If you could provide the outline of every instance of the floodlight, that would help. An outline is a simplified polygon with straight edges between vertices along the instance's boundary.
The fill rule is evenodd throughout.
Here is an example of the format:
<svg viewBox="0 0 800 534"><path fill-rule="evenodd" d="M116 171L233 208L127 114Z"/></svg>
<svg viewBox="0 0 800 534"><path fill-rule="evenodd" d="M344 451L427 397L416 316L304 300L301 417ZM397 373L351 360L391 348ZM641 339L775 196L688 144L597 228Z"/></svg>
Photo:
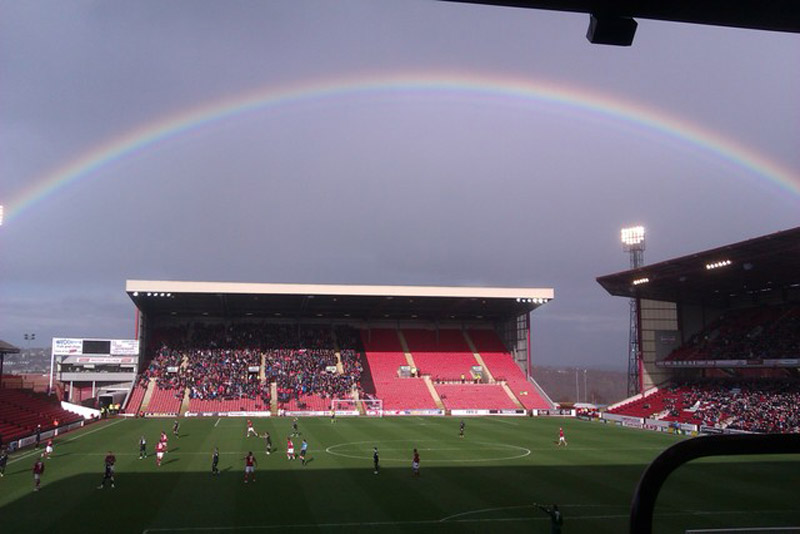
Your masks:
<svg viewBox="0 0 800 534"><path fill-rule="evenodd" d="M727 260L722 260L715 262L706 264L705 268L707 269L705 270L710 270L728 266L732 264L731 260L725 259Z"/></svg>
<svg viewBox="0 0 800 534"><path fill-rule="evenodd" d="M645 228L642 226L638 226L634 227L624 228L621 231L621 240L623 244L628 247L632 247L638 245L643 244L645 239Z"/></svg>
<svg viewBox="0 0 800 534"><path fill-rule="evenodd" d="M133 295L134 297L138 297L138 291L134 291L136 292L133 292Z"/></svg>
<svg viewBox="0 0 800 534"><path fill-rule="evenodd" d="M634 279L632 283L634 286L643 284L649 282L649 278L645 277L637 279Z"/></svg>
<svg viewBox="0 0 800 534"><path fill-rule="evenodd" d="M2 226L3 222L4 208L1 204L0 206L0 226Z"/></svg>

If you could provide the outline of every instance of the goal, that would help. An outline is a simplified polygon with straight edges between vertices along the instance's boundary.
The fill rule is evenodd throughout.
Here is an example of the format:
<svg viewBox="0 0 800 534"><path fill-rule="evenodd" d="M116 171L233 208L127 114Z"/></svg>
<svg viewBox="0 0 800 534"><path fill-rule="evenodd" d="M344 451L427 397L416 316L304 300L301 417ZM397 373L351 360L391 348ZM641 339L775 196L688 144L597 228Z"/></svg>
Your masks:
<svg viewBox="0 0 800 534"><path fill-rule="evenodd" d="M382 400L378 399L363 400L347 399L331 399L331 409L337 415L362 415L383 417L383 405Z"/></svg>

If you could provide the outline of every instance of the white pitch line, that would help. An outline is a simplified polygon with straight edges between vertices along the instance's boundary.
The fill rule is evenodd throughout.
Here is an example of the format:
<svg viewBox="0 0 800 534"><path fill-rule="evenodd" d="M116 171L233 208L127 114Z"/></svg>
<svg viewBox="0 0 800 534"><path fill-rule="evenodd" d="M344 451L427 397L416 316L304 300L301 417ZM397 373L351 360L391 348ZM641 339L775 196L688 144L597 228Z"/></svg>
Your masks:
<svg viewBox="0 0 800 534"><path fill-rule="evenodd" d="M214 425L215 429L219 424L219 423L221 420L221 418L218 418L215 423Z"/></svg>
<svg viewBox="0 0 800 534"><path fill-rule="evenodd" d="M66 440L60 442L59 445L61 445L75 441L81 438L94 433L111 427L122 422L126 419L120 419L116 421L99 427L90 431L79 435L73 438ZM35 450L26 454L13 459L8 461L8 464L14 463L23 459L28 458L37 454L41 454L39 450Z"/></svg>
<svg viewBox="0 0 800 534"><path fill-rule="evenodd" d="M197 527L161 527L145 529L141 534L148 534L162 532L204 532L245 531L264 531L298 529L381 527L388 527L395 526L402 527L418 525L440 525L447 518L440 520L381 521L369 522L344 522L265 525L237 526ZM487 518L469 519L457 519L447 522L451 524L490 523L517 522L550 522L550 517L530 517ZM655 513L656 517L664 517L694 515L724 515L749 512L721 511L717 512L707 511L685 511L677 512ZM569 522L590 520L626 519L631 516L627 514L611 514L576 516L569 516ZM770 511L752 512L748 513L773 513Z"/></svg>
<svg viewBox="0 0 800 534"><path fill-rule="evenodd" d="M451 515L440 520L441 523L455 518L475 514L505 510L528 508L533 508L535 504L528 504L526 505L520 505L500 507L489 508L477 510L472 510ZM613 505L591 504L560 504L559 508L628 508L630 505Z"/></svg>

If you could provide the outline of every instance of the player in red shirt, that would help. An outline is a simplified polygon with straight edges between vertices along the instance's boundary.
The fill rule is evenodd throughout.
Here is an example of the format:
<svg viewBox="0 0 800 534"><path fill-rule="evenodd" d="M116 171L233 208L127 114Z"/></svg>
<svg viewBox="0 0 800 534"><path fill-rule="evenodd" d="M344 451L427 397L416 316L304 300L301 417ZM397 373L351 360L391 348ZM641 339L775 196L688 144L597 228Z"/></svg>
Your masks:
<svg viewBox="0 0 800 534"><path fill-rule="evenodd" d="M161 441L155 446L156 454L156 458L157 466L161 465L164 455L167 450L167 445L165 441Z"/></svg>
<svg viewBox="0 0 800 534"><path fill-rule="evenodd" d="M563 432L563 427L559 427L559 437L558 444L559 448L562 444L566 447L567 446L567 442L565 439L564 430Z"/></svg>
<svg viewBox="0 0 800 534"><path fill-rule="evenodd" d="M420 458L417 450L416 447L413 451L412 468L412 476L414 476L418 477L419 475Z"/></svg>
<svg viewBox="0 0 800 534"><path fill-rule="evenodd" d="M245 468L244 483L248 483L248 478L252 475L253 483L256 480L255 475L255 467L257 463L256 459L251 450L245 458Z"/></svg>
<svg viewBox="0 0 800 534"><path fill-rule="evenodd" d="M287 437L287 459L292 460L296 459L295 458L294 450L294 446L292 441L290 437Z"/></svg>
<svg viewBox="0 0 800 534"><path fill-rule="evenodd" d="M34 491L39 491L40 485L41 476L44 472L45 466L40 457L36 462L33 467Z"/></svg>
<svg viewBox="0 0 800 534"><path fill-rule="evenodd" d="M53 448L53 440L49 439L46 445L45 451L43 455L44 459L49 459L54 449Z"/></svg>
<svg viewBox="0 0 800 534"><path fill-rule="evenodd" d="M252 420L248 419L247 422L247 428L246 437L250 437L251 433L257 437L258 437L258 435L253 426Z"/></svg>
<svg viewBox="0 0 800 534"><path fill-rule="evenodd" d="M160 441L164 443L166 445L168 441L168 437L166 433L162 430L160 438Z"/></svg>

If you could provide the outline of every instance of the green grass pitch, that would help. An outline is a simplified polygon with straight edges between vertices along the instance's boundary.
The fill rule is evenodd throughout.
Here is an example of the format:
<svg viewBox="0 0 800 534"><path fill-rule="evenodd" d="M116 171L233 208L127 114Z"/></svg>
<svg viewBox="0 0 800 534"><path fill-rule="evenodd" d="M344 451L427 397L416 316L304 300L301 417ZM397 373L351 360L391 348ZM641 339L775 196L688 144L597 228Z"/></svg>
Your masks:
<svg viewBox="0 0 800 534"><path fill-rule="evenodd" d="M558 503L565 516L564 533L627 533L630 500L646 464L681 437L571 419L551 418L466 418L466 437L458 438L459 418L399 417L394 418L339 418L333 425L328 418L300 418L299 429L310 444L308 466L286 459L285 444L292 427L290 418L253 419L258 432L270 431L275 449L268 457L263 438L247 438L244 418L181 419L180 439L171 435L172 419L112 419L56 439L54 456L47 461L41 492L32 492L32 466L38 452L27 449L12 455L4 478L0 478L0 530L4 533L170 533L385 532L460 532L549 533L549 518L531 505ZM678 469L662 489L656 512L656 532L682 532L690 528L800 525L800 463L795 456L704 459ZM102 478L104 456L109 449L117 456L116 488L96 489ZM162 466L157 469L152 449L162 428L170 435L169 451ZM258 456L257 482L243 484L243 458L250 449ZM220 477L211 477L211 452L216 445L221 450ZM410 466L413 447L421 452L421 476L413 478ZM144 433L151 457L138 460L138 438ZM372 474L372 446L380 448L381 474ZM558 427L563 425L569 446L557 448Z"/></svg>

